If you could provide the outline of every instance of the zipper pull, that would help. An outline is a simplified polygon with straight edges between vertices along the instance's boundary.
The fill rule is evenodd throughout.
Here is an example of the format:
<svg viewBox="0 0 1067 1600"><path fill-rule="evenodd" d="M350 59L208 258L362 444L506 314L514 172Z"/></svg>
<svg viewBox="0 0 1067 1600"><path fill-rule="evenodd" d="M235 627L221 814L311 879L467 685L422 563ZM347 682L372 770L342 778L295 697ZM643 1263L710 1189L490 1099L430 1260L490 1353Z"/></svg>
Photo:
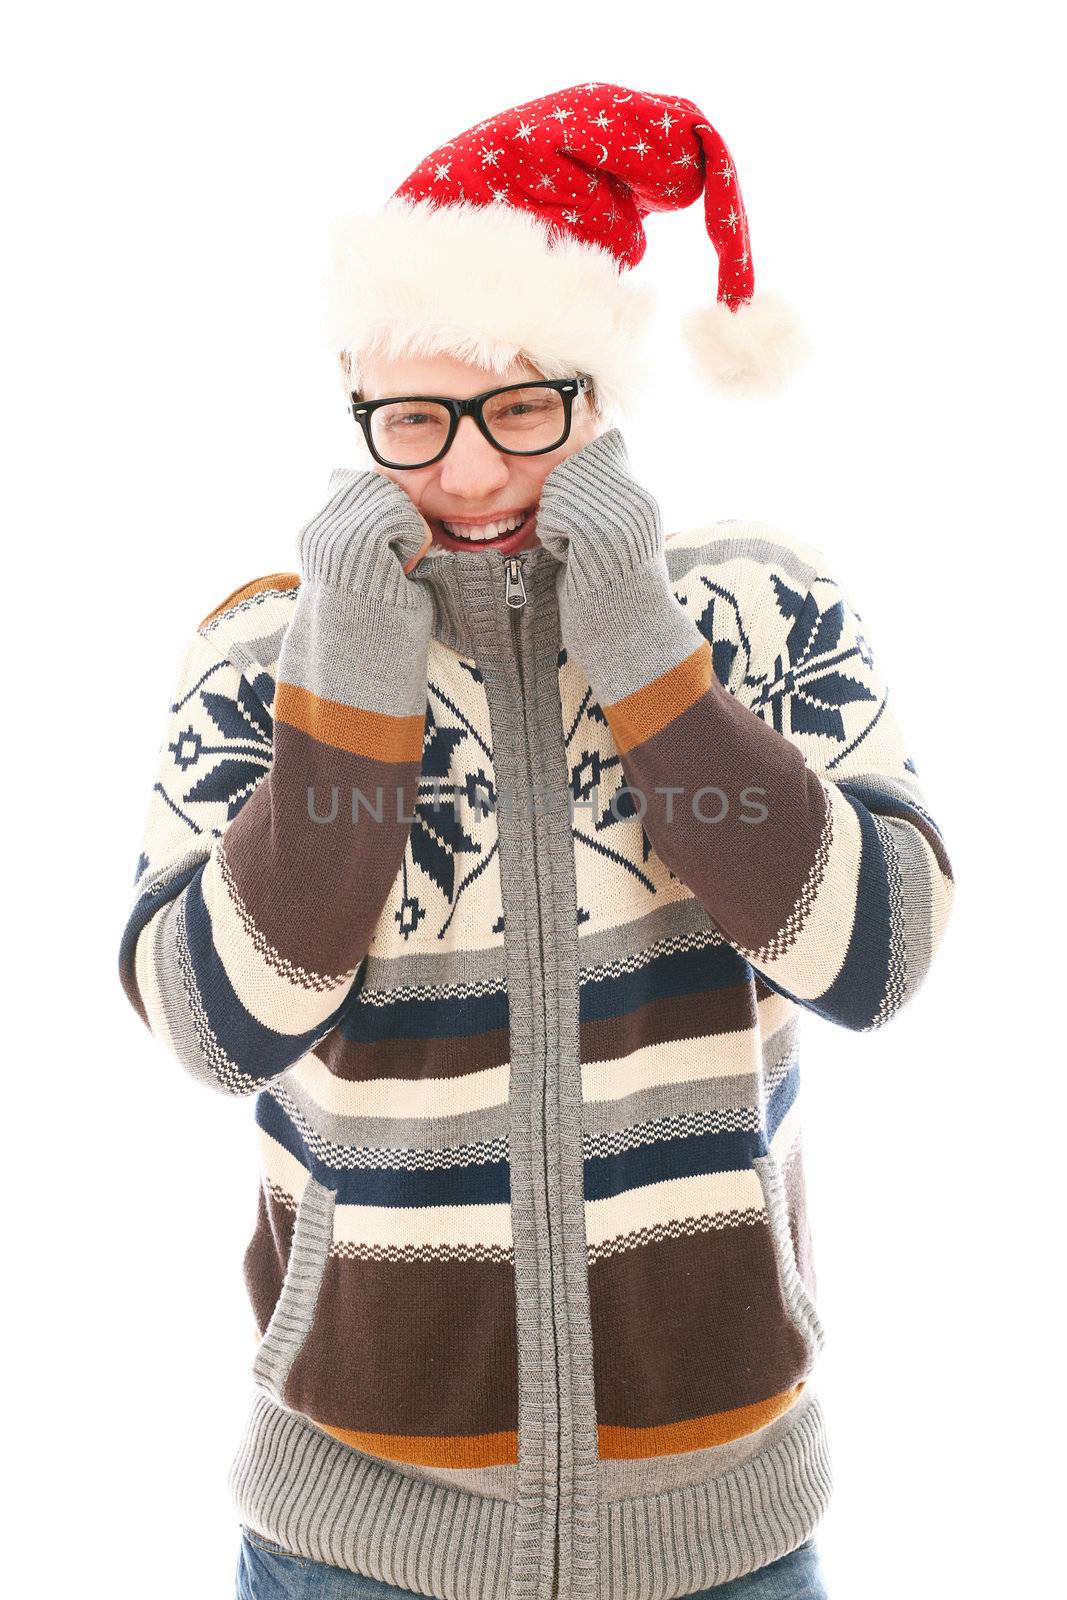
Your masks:
<svg viewBox="0 0 1067 1600"><path fill-rule="evenodd" d="M523 607L527 601L527 595L522 576L522 559L516 555L505 560L505 586L504 593L505 603L510 607L517 609Z"/></svg>

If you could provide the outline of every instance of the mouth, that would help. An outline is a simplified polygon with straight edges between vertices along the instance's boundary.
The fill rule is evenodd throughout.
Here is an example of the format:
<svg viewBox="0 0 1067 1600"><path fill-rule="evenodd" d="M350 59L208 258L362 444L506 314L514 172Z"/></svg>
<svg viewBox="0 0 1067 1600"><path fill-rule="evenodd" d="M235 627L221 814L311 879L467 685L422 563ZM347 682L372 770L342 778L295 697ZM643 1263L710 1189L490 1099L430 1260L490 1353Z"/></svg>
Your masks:
<svg viewBox="0 0 1067 1600"><path fill-rule="evenodd" d="M478 522L427 517L436 540L447 548L455 550L483 550L492 549L507 553L519 547L528 537L536 522L537 505L533 505L497 519Z"/></svg>

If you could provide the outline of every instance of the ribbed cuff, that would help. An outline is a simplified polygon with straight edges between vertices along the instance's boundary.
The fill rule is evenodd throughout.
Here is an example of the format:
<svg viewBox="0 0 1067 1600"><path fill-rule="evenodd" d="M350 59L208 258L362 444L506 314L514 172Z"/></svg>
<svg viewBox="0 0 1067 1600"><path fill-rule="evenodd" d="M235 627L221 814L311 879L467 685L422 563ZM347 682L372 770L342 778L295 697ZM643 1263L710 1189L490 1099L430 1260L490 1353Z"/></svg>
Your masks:
<svg viewBox="0 0 1067 1600"><path fill-rule="evenodd" d="M632 478L623 434L616 427L597 437L555 468L545 481L539 506L537 530L539 540L558 561L566 563L565 585L575 596L586 595L652 561L664 547L659 507L653 496Z"/></svg>
<svg viewBox="0 0 1067 1600"><path fill-rule="evenodd" d="M315 578L304 579L282 646L278 680L302 687L318 697L400 718L423 712L426 701L426 675L433 616L433 604L426 587L407 578L402 580L420 593L421 606L391 605L376 597L360 595Z"/></svg>
<svg viewBox="0 0 1067 1600"><path fill-rule="evenodd" d="M561 631L564 644L585 671L596 700L605 707L642 688L678 664L700 646L704 637L674 595L663 551L636 568L586 595L577 594L565 583L559 593Z"/></svg>
<svg viewBox="0 0 1067 1600"><path fill-rule="evenodd" d="M403 562L420 550L425 536L421 517L402 487L372 471L349 471L342 468L331 477L332 496L322 510L300 533L297 541L302 573L308 578L394 606L412 608L427 605L428 595L403 572Z"/></svg>

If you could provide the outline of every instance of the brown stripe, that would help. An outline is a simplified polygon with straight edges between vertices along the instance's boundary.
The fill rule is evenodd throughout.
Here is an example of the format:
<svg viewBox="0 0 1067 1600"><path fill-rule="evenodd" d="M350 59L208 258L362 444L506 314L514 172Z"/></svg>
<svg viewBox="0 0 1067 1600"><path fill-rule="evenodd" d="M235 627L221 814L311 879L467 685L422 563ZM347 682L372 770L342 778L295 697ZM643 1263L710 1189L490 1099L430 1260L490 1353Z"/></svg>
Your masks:
<svg viewBox="0 0 1067 1600"><path fill-rule="evenodd" d="M686 994L683 1002L673 995L648 1001L619 1016L584 1022L580 1026L581 1058L583 1062L614 1061L640 1048L683 1040L693 1040L697 1047L705 1036L751 1030L758 1026L757 1016L750 986L746 984Z"/></svg>
<svg viewBox="0 0 1067 1600"><path fill-rule="evenodd" d="M325 1268L312 1329L291 1370L284 1389L284 1402L324 1426L360 1435L416 1441L435 1436L444 1452L458 1440L511 1435L518 1426L516 1311L513 1264L509 1261L435 1260L375 1260L330 1254Z"/></svg>
<svg viewBox="0 0 1067 1600"><path fill-rule="evenodd" d="M598 1426L598 1454L603 1459L634 1460L686 1452L722 1444L756 1432L791 1408L805 1388L805 1382L801 1381L789 1390L758 1403L671 1424L646 1428L631 1428L603 1425Z"/></svg>
<svg viewBox="0 0 1067 1600"><path fill-rule="evenodd" d="M250 581L234 591L198 623L198 629L203 628L215 618L233 606L246 599L266 590L278 590L287 591L300 586L300 576L295 573L275 573Z"/></svg>
<svg viewBox="0 0 1067 1600"><path fill-rule="evenodd" d="M370 1081L382 1078L409 1080L440 1078L460 1078L472 1073L506 1064L510 1054L509 1030L502 1028L466 1036L440 1034L427 1038L390 1037L370 1044L347 1038L338 1027L328 1035L313 1052L335 1077L349 1081ZM354 1026L351 1015L345 1025Z"/></svg>
<svg viewBox="0 0 1067 1600"><path fill-rule="evenodd" d="M597 1414L602 1426L636 1429L665 1426L768 1403L793 1390L809 1369L807 1347L785 1304L770 1227L763 1212L753 1220L715 1218L702 1232L691 1223L677 1225L681 1237L663 1238L604 1256L589 1265ZM631 1211L639 1211L640 1191L631 1196Z"/></svg>
<svg viewBox="0 0 1067 1600"><path fill-rule="evenodd" d="M225 830L220 855L252 922L248 934L274 969L305 987L347 972L365 955L378 919L401 865L417 793L420 764L381 763L338 750L282 723L275 726L273 765L266 780L260 783ZM362 807L352 823L352 790L382 810L381 821ZM332 822L311 820L331 816L333 787L338 791L337 817Z"/></svg>
<svg viewBox="0 0 1067 1600"><path fill-rule="evenodd" d="M275 718L331 747L378 761L402 763L418 760L422 752L425 718L423 712L402 717L349 706L331 699L321 698L305 688L278 681L274 710Z"/></svg>
<svg viewBox="0 0 1067 1600"><path fill-rule="evenodd" d="M696 894L736 945L757 950L782 930L802 901L802 893L818 857L827 815L827 795L820 777L809 768L799 747L765 723L715 680L708 692L655 735L622 758L627 780L645 799L644 826L661 860ZM767 810L761 821L743 820L755 814L746 803L746 790ZM704 785L716 785L726 800L714 793L697 796ZM682 786L671 798L660 791L668 785Z"/></svg>
<svg viewBox="0 0 1067 1600"><path fill-rule="evenodd" d="M315 1426L349 1446L366 1453L392 1461L443 1468L475 1468L516 1464L518 1457L517 1431L507 1431L475 1436L393 1435L338 1428L319 1422Z"/></svg>
<svg viewBox="0 0 1067 1600"><path fill-rule="evenodd" d="M706 639L687 657L644 687L603 708L620 755L658 733L704 694L713 676L711 652Z"/></svg>
<svg viewBox="0 0 1067 1600"><path fill-rule="evenodd" d="M336 1427L317 1421L316 1426L347 1445L367 1453L393 1461L448 1468L484 1467L516 1464L518 1457L518 1437L516 1429L481 1435L457 1436L384 1434ZM262 1342L263 1333L253 1327L253 1342L256 1347Z"/></svg>

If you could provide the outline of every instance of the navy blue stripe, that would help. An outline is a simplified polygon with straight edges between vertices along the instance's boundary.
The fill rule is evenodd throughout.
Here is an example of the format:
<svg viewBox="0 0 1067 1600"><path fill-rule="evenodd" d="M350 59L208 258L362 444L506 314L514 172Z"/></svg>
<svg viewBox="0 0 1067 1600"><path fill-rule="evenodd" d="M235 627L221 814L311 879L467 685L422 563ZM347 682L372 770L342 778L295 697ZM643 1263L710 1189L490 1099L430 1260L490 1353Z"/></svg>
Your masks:
<svg viewBox="0 0 1067 1600"><path fill-rule="evenodd" d="M616 1154L590 1158L585 1161L585 1199L590 1200L608 1198L646 1185L670 1179L722 1172L744 1170L751 1166L752 1156L766 1150L760 1134L747 1130L734 1130L725 1132L713 1132L658 1141Z"/></svg>
<svg viewBox="0 0 1067 1600"><path fill-rule="evenodd" d="M751 967L727 942L698 948L673 951L638 965L635 970L618 975L586 976L581 978L579 1014L582 1023L624 1015L653 1000L747 985L751 977Z"/></svg>
<svg viewBox="0 0 1067 1600"><path fill-rule="evenodd" d="M424 999L409 998L383 1004L371 1004L353 996L338 1029L342 1037L355 1043L373 1043L390 1040L435 1038L442 1035L465 1037L509 1027L507 994L502 990L490 994L466 997L445 997L429 995Z"/></svg>
<svg viewBox="0 0 1067 1600"><path fill-rule="evenodd" d="M335 1191L338 1203L398 1207L409 1207L508 1203L511 1197L507 1159L424 1170L411 1170L398 1168L346 1169L334 1168L308 1148L295 1125L271 1093L259 1094L254 1111L256 1123L312 1172L317 1181Z"/></svg>
<svg viewBox="0 0 1067 1600"><path fill-rule="evenodd" d="M119 957L119 970L130 987L135 984L134 969L136 945L141 933L160 908L178 898L191 881L203 871L206 860L193 863L167 883L164 890L156 893L145 891L139 896L127 921L120 944Z"/></svg>
<svg viewBox="0 0 1067 1600"><path fill-rule="evenodd" d="M185 910L189 949L195 983L210 1026L224 1052L241 1069L266 1082L305 1055L332 1025L332 1018L326 1018L312 1030L301 1034L282 1034L266 1026L248 1012L237 995L227 975L212 936L210 917L203 897L201 876L197 875L187 888ZM339 1015L344 1003L343 999L332 1017Z"/></svg>
<svg viewBox="0 0 1067 1600"><path fill-rule="evenodd" d="M793 1065L768 1101L767 1110L767 1135L768 1143L772 1141L778 1129L797 1097L800 1084L800 1072L799 1061L794 1060Z"/></svg>
<svg viewBox="0 0 1067 1600"><path fill-rule="evenodd" d="M859 1031L872 1025L884 997L888 981L891 934L888 881L885 856L871 812L853 795L863 792L892 804L904 803L868 785L837 784L854 811L860 825L861 845L855 919L845 959L836 979L822 995L814 999L799 997L758 969L762 981L775 992L831 1022Z"/></svg>
<svg viewBox="0 0 1067 1600"><path fill-rule="evenodd" d="M859 782L853 778L837 782L837 788L875 814L883 813L900 821L897 813L902 810L907 813L907 819L921 830L929 828L941 838L940 831L933 820L906 797L877 786L870 782Z"/></svg>
<svg viewBox="0 0 1067 1600"><path fill-rule="evenodd" d="M840 1024L857 1030L869 1027L875 1018L887 988L890 956L891 928L888 882L884 852L871 814L846 791L846 796L858 819L861 832L861 849L855 919L842 969L832 984L816 1001L806 1002L812 1010Z"/></svg>

